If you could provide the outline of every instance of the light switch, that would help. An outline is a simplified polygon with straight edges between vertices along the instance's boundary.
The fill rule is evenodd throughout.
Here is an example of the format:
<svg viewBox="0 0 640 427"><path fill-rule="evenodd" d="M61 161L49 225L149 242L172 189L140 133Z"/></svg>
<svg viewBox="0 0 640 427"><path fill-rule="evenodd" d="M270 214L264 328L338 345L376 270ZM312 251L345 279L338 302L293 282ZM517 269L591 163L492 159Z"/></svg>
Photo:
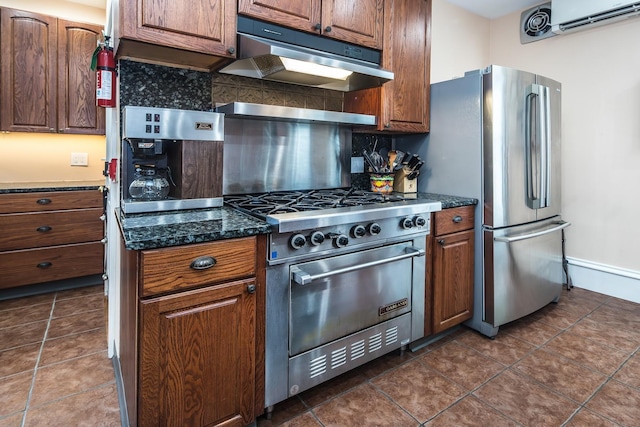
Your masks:
<svg viewBox="0 0 640 427"><path fill-rule="evenodd" d="M73 166L88 166L88 153L71 153L71 158L70 165Z"/></svg>

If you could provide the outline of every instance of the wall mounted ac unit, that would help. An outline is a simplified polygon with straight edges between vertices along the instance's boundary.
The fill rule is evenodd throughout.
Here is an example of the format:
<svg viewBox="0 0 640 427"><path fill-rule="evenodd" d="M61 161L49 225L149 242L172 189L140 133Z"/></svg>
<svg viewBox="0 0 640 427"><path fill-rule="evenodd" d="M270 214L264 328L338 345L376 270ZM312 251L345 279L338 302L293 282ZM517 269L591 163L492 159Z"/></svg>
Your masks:
<svg viewBox="0 0 640 427"><path fill-rule="evenodd" d="M571 32L611 23L627 18L640 15L640 0L631 1L629 0L552 0L552 31L558 34Z"/></svg>

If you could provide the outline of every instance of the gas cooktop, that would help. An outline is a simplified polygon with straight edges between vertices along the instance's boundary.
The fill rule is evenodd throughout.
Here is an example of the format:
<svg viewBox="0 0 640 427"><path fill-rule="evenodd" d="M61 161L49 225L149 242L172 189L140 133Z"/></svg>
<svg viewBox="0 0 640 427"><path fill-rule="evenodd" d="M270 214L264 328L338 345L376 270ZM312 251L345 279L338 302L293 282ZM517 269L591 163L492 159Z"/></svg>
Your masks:
<svg viewBox="0 0 640 427"><path fill-rule="evenodd" d="M256 194L236 195L224 196L225 204L263 219L274 226L275 230L281 232L321 227L329 225L384 218L405 216L415 214L423 214L441 209L441 203L430 200L415 198L409 198L394 194L388 195L361 190L340 188L336 189L310 190L306 191L282 191Z"/></svg>

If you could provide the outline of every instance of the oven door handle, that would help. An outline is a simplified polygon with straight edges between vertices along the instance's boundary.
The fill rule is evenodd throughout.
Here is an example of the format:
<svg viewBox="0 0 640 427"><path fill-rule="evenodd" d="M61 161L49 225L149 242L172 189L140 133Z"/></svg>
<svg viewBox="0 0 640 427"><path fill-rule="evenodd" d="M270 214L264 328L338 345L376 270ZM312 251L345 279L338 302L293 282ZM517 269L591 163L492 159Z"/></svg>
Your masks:
<svg viewBox="0 0 640 427"><path fill-rule="evenodd" d="M295 266L291 267L292 277L294 282L300 285L306 285L315 280L331 276L350 272L375 266L408 258L424 256L426 250L413 247L406 247L405 249L406 253L391 257L356 265L333 270L313 275L310 274Z"/></svg>

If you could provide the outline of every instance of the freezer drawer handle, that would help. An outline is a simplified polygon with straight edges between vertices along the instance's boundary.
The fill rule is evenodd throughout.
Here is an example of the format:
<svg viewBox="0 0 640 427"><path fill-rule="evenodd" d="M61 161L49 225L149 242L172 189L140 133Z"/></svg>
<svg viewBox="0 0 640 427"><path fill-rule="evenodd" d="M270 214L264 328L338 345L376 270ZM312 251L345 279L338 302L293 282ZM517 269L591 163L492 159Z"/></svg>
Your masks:
<svg viewBox="0 0 640 427"><path fill-rule="evenodd" d="M333 270L313 275L306 272L297 267L292 267L291 269L293 277L293 281L301 285L305 285L310 283L315 280L331 276L350 272L375 266L408 258L424 256L426 250L413 247L407 247L404 254L356 265Z"/></svg>
<svg viewBox="0 0 640 427"><path fill-rule="evenodd" d="M509 243L522 240L533 238L558 231L567 227L571 225L571 223L563 221L559 221L557 226L546 230L532 233L528 234L515 236L511 237L494 237L494 240L500 242Z"/></svg>

